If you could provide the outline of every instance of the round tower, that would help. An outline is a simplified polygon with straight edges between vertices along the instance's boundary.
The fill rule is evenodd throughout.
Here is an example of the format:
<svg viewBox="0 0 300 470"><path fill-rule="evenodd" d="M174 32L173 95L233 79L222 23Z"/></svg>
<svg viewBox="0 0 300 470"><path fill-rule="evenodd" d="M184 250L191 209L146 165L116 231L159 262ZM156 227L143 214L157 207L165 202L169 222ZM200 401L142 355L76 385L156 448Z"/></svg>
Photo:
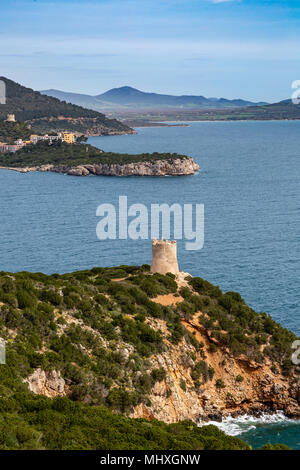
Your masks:
<svg viewBox="0 0 300 470"><path fill-rule="evenodd" d="M179 269L177 259L177 246L176 241L162 240L164 239L158 240L154 239L152 242L152 256L151 273L159 273L164 275L169 272L175 274L179 273Z"/></svg>
<svg viewBox="0 0 300 470"><path fill-rule="evenodd" d="M6 122L16 122L15 117L15 115L13 114L7 114L7 117Z"/></svg>

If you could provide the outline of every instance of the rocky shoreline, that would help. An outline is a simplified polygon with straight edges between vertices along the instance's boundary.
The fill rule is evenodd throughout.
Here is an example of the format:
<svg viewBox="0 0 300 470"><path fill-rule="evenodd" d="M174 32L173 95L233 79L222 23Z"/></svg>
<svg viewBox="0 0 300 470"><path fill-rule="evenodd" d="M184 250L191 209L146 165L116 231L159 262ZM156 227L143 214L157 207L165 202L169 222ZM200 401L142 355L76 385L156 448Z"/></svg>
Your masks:
<svg viewBox="0 0 300 470"><path fill-rule="evenodd" d="M166 160L161 160L145 162L128 163L120 164L104 164L100 163L94 164L87 164L75 166L59 165L50 164L30 167L7 167L1 166L0 169L12 170L22 173L35 172L39 171L44 172L52 172L65 174L75 176L87 176L91 175L104 176L175 176L192 175L199 170L199 165L190 157L182 159Z"/></svg>

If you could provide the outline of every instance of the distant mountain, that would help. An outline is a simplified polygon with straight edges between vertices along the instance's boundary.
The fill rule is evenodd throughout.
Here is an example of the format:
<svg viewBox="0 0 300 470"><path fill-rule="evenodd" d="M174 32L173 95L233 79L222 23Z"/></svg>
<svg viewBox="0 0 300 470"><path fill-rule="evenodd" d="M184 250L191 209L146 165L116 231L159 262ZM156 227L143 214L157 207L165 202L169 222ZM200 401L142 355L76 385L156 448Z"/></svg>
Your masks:
<svg viewBox="0 0 300 470"><path fill-rule="evenodd" d="M100 134L123 133L132 131L129 127L114 119L109 119L103 114L96 111L62 101L54 97L45 95L17 83L4 77L0 77L0 80L5 82L6 86L6 104L0 106L0 119L5 119L8 113L13 113L18 121L25 121L32 125L35 130L43 131L68 130L81 133L102 135Z"/></svg>
<svg viewBox="0 0 300 470"><path fill-rule="evenodd" d="M41 94L56 98L60 100L65 102L74 104L79 106L97 111L104 109L106 107L106 103L102 101L95 96L92 96L84 94L70 93L53 89L48 90L44 90L40 92Z"/></svg>
<svg viewBox="0 0 300 470"><path fill-rule="evenodd" d="M114 88L102 94L94 96L66 92L54 89L40 91L43 94L61 99L67 102L83 106L87 106L95 110L139 109L176 108L185 108L189 109L196 108L232 108L249 106L267 104L265 103L256 103L240 99L230 100L223 98L206 98L202 96L185 95L179 96L168 95L144 92L128 86L118 88Z"/></svg>

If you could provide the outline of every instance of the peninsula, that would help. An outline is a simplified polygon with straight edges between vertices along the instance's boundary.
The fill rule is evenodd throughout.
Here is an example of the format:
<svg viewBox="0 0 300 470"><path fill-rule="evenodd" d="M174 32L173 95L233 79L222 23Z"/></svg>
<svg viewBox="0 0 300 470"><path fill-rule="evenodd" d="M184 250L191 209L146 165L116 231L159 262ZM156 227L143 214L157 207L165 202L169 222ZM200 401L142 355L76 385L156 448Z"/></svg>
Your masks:
<svg viewBox="0 0 300 470"><path fill-rule="evenodd" d="M6 364L0 367L1 389L0 405L2 414L0 448L97 449L123 448L182 449L250 449L242 440L227 436L213 426L196 427L198 423L233 416L280 411L293 418L300 418L299 372L291 360L291 345L297 336L276 322L266 313L255 313L236 292L224 293L206 280L181 272L175 262L176 248L174 243L154 240L151 272L149 265L100 268L60 275L47 275L40 273L0 273L0 335L6 342ZM117 429L112 441L102 434L107 427ZM174 273L162 274L168 264ZM172 264L168 263L171 254Z"/></svg>
<svg viewBox="0 0 300 470"><path fill-rule="evenodd" d="M165 153L160 153L133 155L112 153L104 151L88 144L78 143L68 143L57 139L52 141L50 145L48 140L41 140L34 144L27 145L12 153L0 153L0 168L13 170L24 173L35 171L48 171L78 176L96 175L115 176L159 176L192 175L199 169L199 165L190 157L184 155Z"/></svg>

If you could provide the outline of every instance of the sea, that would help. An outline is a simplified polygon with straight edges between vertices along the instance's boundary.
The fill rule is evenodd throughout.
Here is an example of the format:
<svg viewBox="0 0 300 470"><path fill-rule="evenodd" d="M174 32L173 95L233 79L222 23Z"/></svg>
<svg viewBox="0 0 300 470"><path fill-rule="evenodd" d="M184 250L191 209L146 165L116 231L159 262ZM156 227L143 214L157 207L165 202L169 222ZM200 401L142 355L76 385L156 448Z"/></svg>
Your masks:
<svg viewBox="0 0 300 470"><path fill-rule="evenodd" d="M152 204L204 204L204 246L198 251L187 250L186 240L177 240L179 268L195 276L200 276L219 286L224 291L237 291L256 311L269 313L278 322L300 335L300 253L300 121L249 122L192 122L187 126L137 128L137 135L90 137L88 142L106 151L134 154L153 152L173 152L192 156L201 169L193 176L159 177L112 177L98 176L80 177L49 173L31 173L23 174L12 171L0 170L0 270L13 272L25 270L34 272L61 273L91 268L95 266L138 265L151 262L151 239L137 240L99 240L96 235L96 228L100 218L95 214L100 204L113 204L118 212L119 196L127 196L128 205L143 203L150 210ZM279 413L255 419L249 416L217 423L227 433L241 437L256 449L266 442L285 443L294 449L300 449L300 422L289 420Z"/></svg>

